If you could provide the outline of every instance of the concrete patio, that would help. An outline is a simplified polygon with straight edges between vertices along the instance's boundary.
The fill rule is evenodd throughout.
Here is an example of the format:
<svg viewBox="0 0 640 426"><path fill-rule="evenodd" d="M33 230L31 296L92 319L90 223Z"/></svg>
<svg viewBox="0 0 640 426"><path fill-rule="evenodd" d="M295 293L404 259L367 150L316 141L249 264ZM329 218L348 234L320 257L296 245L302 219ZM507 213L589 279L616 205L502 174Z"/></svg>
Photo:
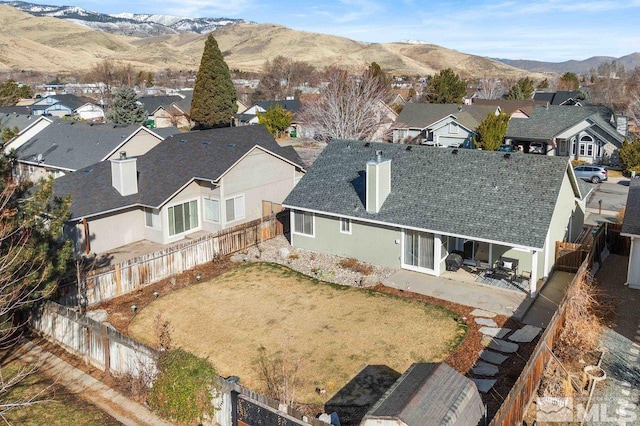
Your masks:
<svg viewBox="0 0 640 426"><path fill-rule="evenodd" d="M477 276L462 269L454 273L447 273L439 277L406 270L399 270L385 280L384 284L396 288L417 293L460 304L497 313L520 321L527 316L532 325L544 326L548 323L574 274L563 272L555 272L544 285L537 298L533 299L526 293L482 284L475 281ZM541 281L538 286L543 286Z"/></svg>

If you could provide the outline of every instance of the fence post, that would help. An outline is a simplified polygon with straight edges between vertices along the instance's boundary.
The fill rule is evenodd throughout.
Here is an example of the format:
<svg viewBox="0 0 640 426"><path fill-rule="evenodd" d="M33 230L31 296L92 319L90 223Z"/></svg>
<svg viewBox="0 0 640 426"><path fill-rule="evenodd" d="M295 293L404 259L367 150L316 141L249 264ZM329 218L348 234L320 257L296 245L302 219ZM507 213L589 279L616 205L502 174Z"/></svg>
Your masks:
<svg viewBox="0 0 640 426"><path fill-rule="evenodd" d="M107 325L103 324L102 327L102 338L104 354L105 374L106 372L107 377L111 376L110 369L110 345L108 333L108 329Z"/></svg>

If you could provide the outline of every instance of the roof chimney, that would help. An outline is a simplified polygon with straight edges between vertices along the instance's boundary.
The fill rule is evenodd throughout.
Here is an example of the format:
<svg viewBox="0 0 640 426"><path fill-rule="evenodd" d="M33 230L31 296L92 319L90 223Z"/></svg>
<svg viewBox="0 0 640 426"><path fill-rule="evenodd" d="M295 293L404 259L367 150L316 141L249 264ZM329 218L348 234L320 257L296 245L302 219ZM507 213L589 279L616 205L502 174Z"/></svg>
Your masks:
<svg viewBox="0 0 640 426"><path fill-rule="evenodd" d="M112 186L123 196L132 195L138 193L137 170L137 165L136 158L127 158L125 151L121 151L118 159L111 159Z"/></svg>
<svg viewBox="0 0 640 426"><path fill-rule="evenodd" d="M367 212L374 213L378 213L390 192L391 178L391 159L382 159L382 151L376 150L376 159L366 162L366 192L365 196Z"/></svg>

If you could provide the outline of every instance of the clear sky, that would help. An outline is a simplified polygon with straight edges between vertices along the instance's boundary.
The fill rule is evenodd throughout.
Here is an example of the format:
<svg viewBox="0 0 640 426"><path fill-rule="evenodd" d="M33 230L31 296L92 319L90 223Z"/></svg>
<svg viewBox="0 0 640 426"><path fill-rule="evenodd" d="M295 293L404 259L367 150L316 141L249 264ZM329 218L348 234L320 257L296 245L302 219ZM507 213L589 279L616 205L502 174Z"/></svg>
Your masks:
<svg viewBox="0 0 640 426"><path fill-rule="evenodd" d="M460 0L244 0L165 0L161 1L83 0L36 0L31 3L55 5L71 5L102 13L145 13L195 17L217 17L240 18L261 23L275 23L295 29L336 35L367 42L387 42L409 40L419 40L463 52L495 58L526 59L558 62L572 59L581 60L593 56L621 56L640 51L640 0L533 0L529 1L493 0L464 1Z"/></svg>

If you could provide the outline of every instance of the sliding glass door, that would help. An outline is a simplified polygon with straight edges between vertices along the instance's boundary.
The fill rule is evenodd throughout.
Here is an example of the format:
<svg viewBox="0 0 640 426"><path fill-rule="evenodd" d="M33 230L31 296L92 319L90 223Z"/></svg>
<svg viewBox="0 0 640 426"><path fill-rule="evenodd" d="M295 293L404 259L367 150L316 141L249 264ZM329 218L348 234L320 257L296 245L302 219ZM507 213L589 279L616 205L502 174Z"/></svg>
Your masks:
<svg viewBox="0 0 640 426"><path fill-rule="evenodd" d="M408 269L421 270L426 270L425 272L434 272L434 235L430 233L423 233L415 231L405 230L404 235L404 245L403 266Z"/></svg>

